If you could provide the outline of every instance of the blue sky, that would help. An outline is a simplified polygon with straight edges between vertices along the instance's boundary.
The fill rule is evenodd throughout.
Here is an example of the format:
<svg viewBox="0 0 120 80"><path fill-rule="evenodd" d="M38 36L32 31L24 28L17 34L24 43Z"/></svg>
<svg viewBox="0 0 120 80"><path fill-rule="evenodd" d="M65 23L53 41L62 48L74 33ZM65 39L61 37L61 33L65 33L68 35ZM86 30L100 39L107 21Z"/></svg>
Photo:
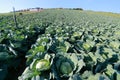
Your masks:
<svg viewBox="0 0 120 80"><path fill-rule="evenodd" d="M102 11L110 12L119 13L120 13L120 0L0 0L0 13L8 12L12 11L12 10L13 5L17 10L21 9L32 8L36 7L49 8L63 7L64 8L73 8L78 7L82 8L86 10Z"/></svg>

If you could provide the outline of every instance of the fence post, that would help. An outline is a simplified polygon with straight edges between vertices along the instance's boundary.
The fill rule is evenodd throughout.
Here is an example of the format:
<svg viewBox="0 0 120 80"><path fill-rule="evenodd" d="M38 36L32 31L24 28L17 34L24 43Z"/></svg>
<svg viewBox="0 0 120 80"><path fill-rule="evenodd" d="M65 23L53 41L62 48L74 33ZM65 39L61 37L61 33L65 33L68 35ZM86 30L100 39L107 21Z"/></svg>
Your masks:
<svg viewBox="0 0 120 80"><path fill-rule="evenodd" d="M16 29L17 28L18 28L17 20L16 19L15 8L13 6L13 17Z"/></svg>

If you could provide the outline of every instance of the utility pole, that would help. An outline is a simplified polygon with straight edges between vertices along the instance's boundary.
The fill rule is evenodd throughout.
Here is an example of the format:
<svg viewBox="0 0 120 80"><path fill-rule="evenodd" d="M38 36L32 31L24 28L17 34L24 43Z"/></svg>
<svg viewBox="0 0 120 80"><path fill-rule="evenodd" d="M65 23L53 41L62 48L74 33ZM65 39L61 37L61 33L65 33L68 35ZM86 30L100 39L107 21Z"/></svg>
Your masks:
<svg viewBox="0 0 120 80"><path fill-rule="evenodd" d="M15 8L13 6L13 17L16 29L17 28L18 28L17 20L16 19Z"/></svg>

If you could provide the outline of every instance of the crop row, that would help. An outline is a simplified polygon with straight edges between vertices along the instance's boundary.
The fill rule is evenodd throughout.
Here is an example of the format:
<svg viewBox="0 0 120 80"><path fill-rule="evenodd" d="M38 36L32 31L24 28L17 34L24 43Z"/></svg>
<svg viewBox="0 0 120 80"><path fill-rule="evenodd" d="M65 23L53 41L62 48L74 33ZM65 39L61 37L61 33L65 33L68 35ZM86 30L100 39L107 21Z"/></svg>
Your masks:
<svg viewBox="0 0 120 80"><path fill-rule="evenodd" d="M16 28L12 15L6 16L0 16L0 22L1 20L0 29L0 80L18 80L16 79L23 80L66 80L105 80L103 79L110 80L119 80L120 76L119 71L120 71L119 66L120 68L120 33L120 22L119 18L109 17L111 16L106 16L98 14L90 14L90 13L86 11L66 10L45 10L39 13L23 14L21 15L17 14L17 22L18 24Z"/></svg>

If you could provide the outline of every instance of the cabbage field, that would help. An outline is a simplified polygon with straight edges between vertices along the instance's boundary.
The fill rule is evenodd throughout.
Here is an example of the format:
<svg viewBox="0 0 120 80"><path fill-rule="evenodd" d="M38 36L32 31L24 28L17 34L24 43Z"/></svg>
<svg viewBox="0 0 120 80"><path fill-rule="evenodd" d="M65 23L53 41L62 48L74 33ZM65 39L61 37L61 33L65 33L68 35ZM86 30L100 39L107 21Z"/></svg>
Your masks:
<svg viewBox="0 0 120 80"><path fill-rule="evenodd" d="M0 15L0 80L120 80L120 18L115 17L107 15L96 14L95 12L84 11L74 10L45 10L41 12L22 14L16 14L17 20L17 26L15 26L13 15L9 14L10 15Z"/></svg>

